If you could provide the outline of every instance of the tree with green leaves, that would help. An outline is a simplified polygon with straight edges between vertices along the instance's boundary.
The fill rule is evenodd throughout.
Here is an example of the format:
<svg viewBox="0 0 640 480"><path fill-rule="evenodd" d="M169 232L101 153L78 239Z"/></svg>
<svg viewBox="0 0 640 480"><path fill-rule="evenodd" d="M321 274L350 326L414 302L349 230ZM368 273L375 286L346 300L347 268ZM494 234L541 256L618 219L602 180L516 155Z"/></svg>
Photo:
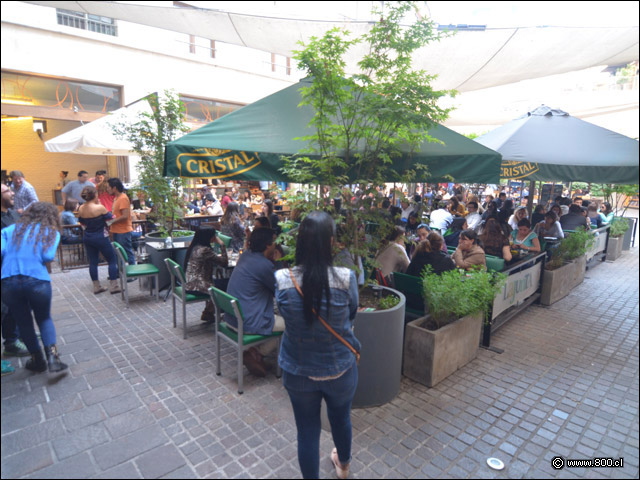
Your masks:
<svg viewBox="0 0 640 480"><path fill-rule="evenodd" d="M153 204L155 218L162 230L170 236L174 229L176 220L182 213L183 201L181 197L182 181L180 177L163 177L164 157L165 144L190 130L184 123L185 115L185 107L175 92L168 90L161 96L153 94L145 98L150 104L152 112L141 112L136 122L119 124L114 128L114 132L122 138L130 142L135 153L141 158L137 166L139 177L137 189L144 191Z"/></svg>
<svg viewBox="0 0 640 480"><path fill-rule="evenodd" d="M314 133L298 139L307 143L296 156L284 158L283 172L297 183L331 186L332 198L341 197L344 206L349 205L352 196L341 188L347 184L360 184L366 193L375 191L375 186L387 182L412 183L419 173L423 182L429 173L424 165L417 165L411 170L399 172L393 168L393 161L403 155L412 155L424 141L439 142L428 133L436 124L445 120L450 110L437 106L438 99L455 92L433 89L430 84L435 77L422 70L412 69L412 55L419 49L446 34L437 31L434 23L419 14L416 1L384 2L384 11L374 10L374 14L381 19L366 34L355 38L345 29L333 28L321 38L313 37L293 57L312 80L311 86L302 88L302 105L312 106L314 113L310 125ZM344 228L343 242L354 256L366 254L357 230L365 223L384 223L380 216L372 216L368 206L356 205L347 218L337 217L338 221ZM345 59L348 51L355 47L365 47L366 51L358 63L359 72L351 76L347 75ZM293 206L305 211L316 208L322 199L306 197ZM382 237L387 230L383 224L375 229Z"/></svg>
<svg viewBox="0 0 640 480"><path fill-rule="evenodd" d="M441 108L437 104L438 99L454 92L434 90L429 83L436 77L422 70L413 70L411 60L417 50L445 35L436 29L434 23L418 15L416 2L387 2L384 11L373 10L381 19L362 37L353 38L348 30L336 28L330 30L321 38L312 37L307 45L293 55L299 65L313 80L311 86L302 89L302 105L313 106L314 114L310 124L315 133L300 139L309 144L300 151L301 155L286 159L284 171L300 183L319 183L334 186L350 183L376 184L393 181L407 183L414 181L418 169L425 176L427 167L417 166L415 170L399 173L393 169L393 160L401 155L400 147L413 153L425 141L439 141L428 135L428 130L446 119L450 110ZM345 57L350 48L360 46L365 44L367 52L358 63L360 72L352 76L347 75ZM410 25L401 24L415 12L417 19Z"/></svg>

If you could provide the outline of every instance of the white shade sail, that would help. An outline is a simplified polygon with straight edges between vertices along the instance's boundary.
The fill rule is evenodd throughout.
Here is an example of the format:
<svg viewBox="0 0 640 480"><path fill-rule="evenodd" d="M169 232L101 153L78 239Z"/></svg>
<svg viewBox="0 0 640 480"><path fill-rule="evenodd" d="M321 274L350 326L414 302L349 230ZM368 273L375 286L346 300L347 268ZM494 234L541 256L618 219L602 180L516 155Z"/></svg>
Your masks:
<svg viewBox="0 0 640 480"><path fill-rule="evenodd" d="M45 150L49 152L82 154L91 155L130 155L134 153L129 142L117 138L112 129L113 126L124 122L135 122L140 112L146 112L151 113L151 108L146 100L140 100L128 106L119 109L106 116L74 129L45 142Z"/></svg>
<svg viewBox="0 0 640 480"><path fill-rule="evenodd" d="M432 84L436 89L456 89L461 92L477 90L524 80L573 71L601 65L623 65L639 59L639 27L538 27L498 28L475 31L462 31L439 42L435 42L415 53L413 66L439 76ZM196 8L163 7L102 1L31 1L27 3L78 11L183 33L287 56L300 47L297 42L306 41L312 36L321 36L331 27L345 27L356 36L370 29L370 22L338 22L267 17ZM355 60L361 57L362 52L350 51L348 69L351 74L357 71Z"/></svg>

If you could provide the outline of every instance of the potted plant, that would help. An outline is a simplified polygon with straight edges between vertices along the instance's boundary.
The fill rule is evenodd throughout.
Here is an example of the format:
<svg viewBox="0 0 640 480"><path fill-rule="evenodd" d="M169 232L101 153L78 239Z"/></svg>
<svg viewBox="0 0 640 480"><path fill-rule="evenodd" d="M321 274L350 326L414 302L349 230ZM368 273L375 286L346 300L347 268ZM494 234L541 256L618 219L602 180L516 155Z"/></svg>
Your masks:
<svg viewBox="0 0 640 480"><path fill-rule="evenodd" d="M408 323L405 334L403 374L409 378L430 387L435 385L475 358L480 344L482 326L496 295L502 290L507 275L480 271L467 272L456 269L437 275L429 266L422 275L423 283L423 295L428 315Z"/></svg>
<svg viewBox="0 0 640 480"><path fill-rule="evenodd" d="M550 305L563 298L584 280L587 262L585 254L594 242L594 237L592 233L585 231L584 227L581 227L573 233L567 235L553 251L550 261L546 263L543 275L543 281L540 302L544 305Z"/></svg>
<svg viewBox="0 0 640 480"><path fill-rule="evenodd" d="M629 229L629 223L625 218L615 217L611 224L609 231L609 236L606 255L606 260L614 261L621 256L624 236Z"/></svg>

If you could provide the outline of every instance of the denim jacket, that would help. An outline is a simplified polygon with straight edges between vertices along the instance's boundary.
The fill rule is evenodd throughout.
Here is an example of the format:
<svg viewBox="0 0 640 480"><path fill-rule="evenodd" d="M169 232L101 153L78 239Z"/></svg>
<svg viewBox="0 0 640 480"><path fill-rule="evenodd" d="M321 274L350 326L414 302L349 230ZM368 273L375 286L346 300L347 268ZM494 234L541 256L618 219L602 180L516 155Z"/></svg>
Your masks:
<svg viewBox="0 0 640 480"><path fill-rule="evenodd" d="M309 325L304 318L303 307L303 300L292 282L288 268L276 271L276 299L280 314L284 317L286 326L279 357L279 363L282 369L294 375L320 377L336 375L350 368L355 363L355 355L316 319ZM358 307L358 294L357 283L354 272L345 267L331 267L329 273L331 299L329 309L323 297L320 314L325 321L352 346L359 351L361 347L353 332L353 323ZM302 288L302 269L298 267L292 269L297 282Z"/></svg>

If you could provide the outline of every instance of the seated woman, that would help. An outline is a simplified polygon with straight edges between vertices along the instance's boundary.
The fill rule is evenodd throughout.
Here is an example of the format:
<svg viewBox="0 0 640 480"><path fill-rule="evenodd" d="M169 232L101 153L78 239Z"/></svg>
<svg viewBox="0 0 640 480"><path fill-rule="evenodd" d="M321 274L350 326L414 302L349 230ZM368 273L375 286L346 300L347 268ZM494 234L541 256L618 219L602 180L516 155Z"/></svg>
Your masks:
<svg viewBox="0 0 640 480"><path fill-rule="evenodd" d="M489 218L486 223L482 233L479 237L486 255L490 255L502 258L507 262L512 260L511 252L508 238L504 235L500 226L495 218Z"/></svg>
<svg viewBox="0 0 640 480"><path fill-rule="evenodd" d="M380 269L385 280L390 281L392 272L399 272L404 273L410 262L409 258L406 252L404 241L405 237L405 231L403 227L399 226L395 226L392 232L387 238L387 245L375 259L381 264Z"/></svg>
<svg viewBox="0 0 640 480"><path fill-rule="evenodd" d="M517 225L519 221L523 219L528 217L526 207L518 207L515 211L513 215L509 218L508 223L512 230L517 230Z"/></svg>
<svg viewBox="0 0 640 480"><path fill-rule="evenodd" d="M445 239L437 232L430 232L426 240L419 243L414 253L411 261L406 271L406 275L420 276L422 272L427 265L431 265L435 273L439 274L443 272L455 269L455 264L449 255L441 250Z"/></svg>
<svg viewBox="0 0 640 480"><path fill-rule="evenodd" d="M221 239L216 235L217 231L213 228L201 228L195 232L194 237L186 253L185 262L186 285L184 287L188 293L208 294L209 287L214 286L213 274L215 266L228 267L228 261L227 252ZM215 311L213 303L208 299L205 308L201 316L201 320L206 321L215 321ZM220 245L221 254L216 254L211 245L212 241Z"/></svg>
<svg viewBox="0 0 640 480"><path fill-rule="evenodd" d="M405 227L406 233L408 235L417 235L417 228L419 227L420 223L418 215L416 212L409 213Z"/></svg>
<svg viewBox="0 0 640 480"><path fill-rule="evenodd" d="M534 232L541 238L548 237L553 237L559 239L564 238L564 234L562 228L554 211L548 211L544 217L544 221L537 223L534 228Z"/></svg>
<svg viewBox="0 0 640 480"><path fill-rule="evenodd" d="M486 259L484 250L478 245L478 236L475 231L468 229L461 232L459 239L459 244L452 257L457 267L467 270L478 269L486 270Z"/></svg>
<svg viewBox="0 0 640 480"><path fill-rule="evenodd" d="M207 194L205 197L205 208L201 209L200 213L212 216L223 216L224 212L220 203L212 194Z"/></svg>
<svg viewBox="0 0 640 480"><path fill-rule="evenodd" d="M229 202L226 210L220 222L221 224L221 233L232 238L230 245L234 252L238 252L241 248L242 250L245 237L244 225L239 215L239 208L237 202Z"/></svg>
<svg viewBox="0 0 640 480"><path fill-rule="evenodd" d="M607 202L603 202L600 210L599 214L601 218L601 224L604 226L609 225L613 221L614 215L611 204Z"/></svg>
<svg viewBox="0 0 640 480"><path fill-rule="evenodd" d="M78 200L71 198L67 198L64 205L64 210L60 213L61 226L67 226L78 225L78 221L73 212L78 208ZM76 244L81 242L78 230L76 229L62 228L61 243L64 244Z"/></svg>
<svg viewBox="0 0 640 480"><path fill-rule="evenodd" d="M513 246L527 252L538 253L541 251L540 243L537 234L532 231L530 223L528 219L523 219L518 222L518 229L513 231L511 235L511 238L513 242Z"/></svg>

